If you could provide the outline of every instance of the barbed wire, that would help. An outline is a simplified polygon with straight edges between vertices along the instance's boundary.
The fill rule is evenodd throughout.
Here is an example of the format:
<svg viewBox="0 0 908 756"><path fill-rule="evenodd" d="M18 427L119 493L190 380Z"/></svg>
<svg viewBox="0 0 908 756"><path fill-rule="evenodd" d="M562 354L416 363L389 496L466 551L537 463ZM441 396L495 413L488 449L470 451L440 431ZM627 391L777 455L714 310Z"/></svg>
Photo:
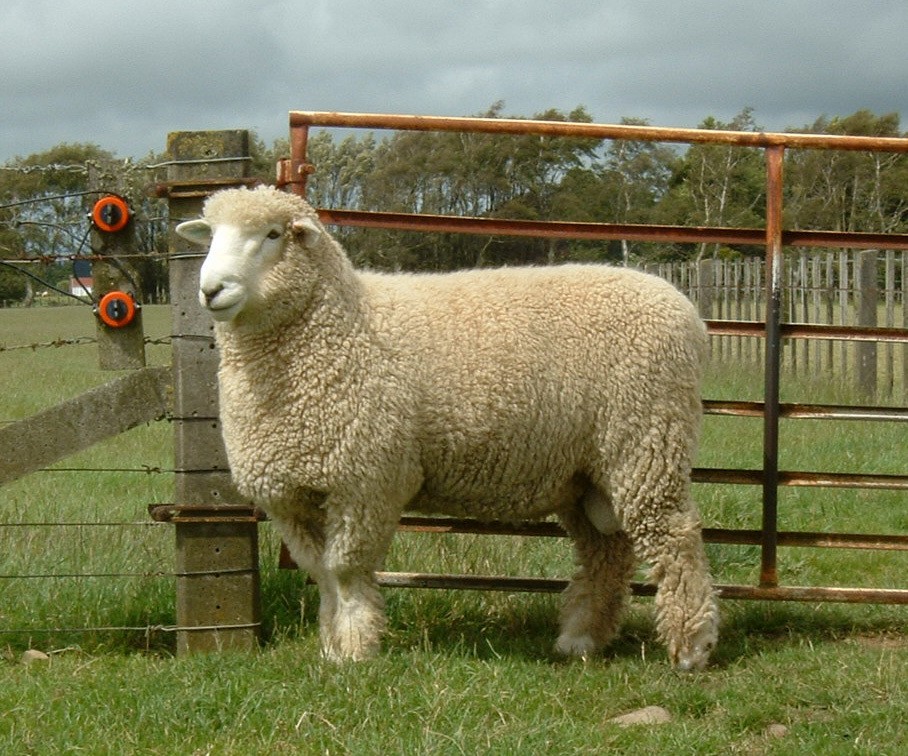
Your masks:
<svg viewBox="0 0 908 756"><path fill-rule="evenodd" d="M26 277L35 281L46 288L73 299L83 304L93 305L94 301L89 294L88 300L58 287L50 283L29 271L20 268L14 264L0 261L0 265L17 272ZM87 287L79 281L83 289L87 291Z"/></svg>
<svg viewBox="0 0 908 756"><path fill-rule="evenodd" d="M208 158L184 160L169 160L151 164L137 163L128 158L118 163L117 168L118 172L129 173L140 171L154 171L173 166L227 162L250 162L254 159L250 156L237 156L233 157ZM89 164L97 161L91 161L83 164L65 164L55 163L43 165L0 165L0 171L22 174L62 172L87 175L91 169Z"/></svg>
<svg viewBox="0 0 908 756"><path fill-rule="evenodd" d="M65 346L89 344L98 342L97 337L84 336L72 338L62 338L44 342L38 342L27 344L21 344L9 346L0 344L0 352L20 350L30 350L34 351L41 348L57 348Z"/></svg>
<svg viewBox="0 0 908 756"><path fill-rule="evenodd" d="M17 528L74 527L80 528L87 527L167 527L170 523L151 520L144 520L140 521L122 521L116 522L108 521L34 521L0 522L0 528Z"/></svg>
<svg viewBox="0 0 908 756"><path fill-rule="evenodd" d="M87 164L50 164L46 165L20 166L12 166L6 165L0 166L0 170L8 172L25 174L36 173L65 172L80 173L87 174L89 171Z"/></svg>
<svg viewBox="0 0 908 756"><path fill-rule="evenodd" d="M52 195L46 195L5 203L0 203L0 209L6 209L45 202L57 199L66 199L84 196L103 194L111 194L118 195L117 192L107 189L103 189L83 190Z"/></svg>
<svg viewBox="0 0 908 756"><path fill-rule="evenodd" d="M0 165L0 171L22 174L43 173L52 173L59 172L63 173L88 174L92 165L100 165L98 160L91 159L84 163L71 164L55 163L43 165ZM156 170L171 165L180 165L183 161L171 161L155 164L135 163L132 158L127 158L116 161L116 170L121 173L132 173L140 171ZM198 162L216 162L225 158L218 159L208 159ZM251 160L251 158L244 158L236 157L229 160ZM105 165L111 166L109 161L103 161Z"/></svg>
<svg viewBox="0 0 908 756"><path fill-rule="evenodd" d="M34 264L49 265L62 262L82 260L92 262L100 262L109 261L112 256L93 253L86 254L37 255L19 258L1 258L0 262L12 264ZM157 259L162 260L175 259L177 255L171 255L167 253L160 253L155 251L117 254L116 258L120 260L133 259ZM0 249L6 252L13 252L10 248L4 247Z"/></svg>
<svg viewBox="0 0 908 756"><path fill-rule="evenodd" d="M59 348L65 346L92 344L98 342L97 337L91 336L83 336L71 338L62 338L44 342L37 342L26 344L8 345L0 344L0 352L20 350L30 350L34 351L41 348ZM172 343L173 338L180 338L180 335L170 335L157 338L145 337L144 342L147 345L167 345ZM212 337L200 337L199 338L209 339Z"/></svg>
<svg viewBox="0 0 908 756"><path fill-rule="evenodd" d="M63 628L59 627L51 628L20 628L0 629L0 634L45 634L107 632L143 632L149 634L156 632L172 633L177 632L220 631L262 628L262 622L254 622L252 623L243 623L212 625L194 625L188 626L159 624L140 626L105 626L75 627Z"/></svg>

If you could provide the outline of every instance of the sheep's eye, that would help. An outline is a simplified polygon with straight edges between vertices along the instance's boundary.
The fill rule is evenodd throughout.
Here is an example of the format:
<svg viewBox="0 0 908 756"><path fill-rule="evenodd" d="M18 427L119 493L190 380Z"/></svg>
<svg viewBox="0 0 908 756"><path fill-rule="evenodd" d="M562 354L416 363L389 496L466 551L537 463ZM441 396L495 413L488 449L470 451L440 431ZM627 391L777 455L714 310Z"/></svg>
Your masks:
<svg viewBox="0 0 908 756"><path fill-rule="evenodd" d="M276 229L272 229L267 233L266 238L273 240L279 239L282 235L281 231Z"/></svg>

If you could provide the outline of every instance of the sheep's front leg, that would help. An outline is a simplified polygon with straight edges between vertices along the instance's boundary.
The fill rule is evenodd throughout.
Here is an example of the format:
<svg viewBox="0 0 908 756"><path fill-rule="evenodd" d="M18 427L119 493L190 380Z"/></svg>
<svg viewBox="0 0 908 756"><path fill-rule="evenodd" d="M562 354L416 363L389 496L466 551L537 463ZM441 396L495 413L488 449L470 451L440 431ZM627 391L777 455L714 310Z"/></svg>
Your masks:
<svg viewBox="0 0 908 756"><path fill-rule="evenodd" d="M348 660L357 661L374 657L379 652L381 637L387 625L384 609L384 603L372 573L352 569L328 572L319 586L321 592L320 623L320 632L322 651L326 658L338 662Z"/></svg>
<svg viewBox="0 0 908 756"><path fill-rule="evenodd" d="M657 585L655 601L657 630L660 637L666 644L671 662L682 671L704 669L717 640L719 615L699 525L694 512L657 516L657 510L651 509L649 518L636 519L629 529L640 558L651 565L650 577Z"/></svg>
<svg viewBox="0 0 908 756"><path fill-rule="evenodd" d="M320 625L330 624L335 610L335 599L333 590L321 588L327 582L323 566L325 547L325 520L324 511L321 505L324 497L301 498L293 502L292 506L275 510L270 513L272 522L294 561L302 572L306 573L320 586L320 604L319 615Z"/></svg>
<svg viewBox="0 0 908 756"><path fill-rule="evenodd" d="M371 501L368 506L354 506L329 499L326 543L319 586L322 596L320 623L322 651L326 657L335 661L368 659L378 653L381 637L387 625L383 599L376 582L374 573L382 563L398 523L401 507Z"/></svg>

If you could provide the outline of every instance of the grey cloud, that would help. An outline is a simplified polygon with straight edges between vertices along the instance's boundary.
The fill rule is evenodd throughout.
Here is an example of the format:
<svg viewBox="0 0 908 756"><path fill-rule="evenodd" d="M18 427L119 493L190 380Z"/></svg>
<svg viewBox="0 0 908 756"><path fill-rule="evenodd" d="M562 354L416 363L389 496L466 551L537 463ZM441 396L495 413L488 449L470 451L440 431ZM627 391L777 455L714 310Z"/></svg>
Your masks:
<svg viewBox="0 0 908 756"><path fill-rule="evenodd" d="M901 40L908 25L908 3L889 0L860 5L838 0L768 0L762 3L659 0L564 0L466 0L456 4L428 1L323 0L246 2L231 0L93 3L88 0L7 0L0 12L7 43L0 51L0 160L45 149L63 141L93 141L126 157L163 149L169 130L250 127L267 141L286 134L286 114L289 109L355 110L456 115L476 114L503 98L507 114L531 115L552 107L568 110L582 103L598 121L616 121L625 116L644 117L660 125L694 126L709 114L725 120L751 105L758 122L771 129L806 125L822 114L845 115L860 109L908 114L903 76L908 67L908 49Z"/></svg>

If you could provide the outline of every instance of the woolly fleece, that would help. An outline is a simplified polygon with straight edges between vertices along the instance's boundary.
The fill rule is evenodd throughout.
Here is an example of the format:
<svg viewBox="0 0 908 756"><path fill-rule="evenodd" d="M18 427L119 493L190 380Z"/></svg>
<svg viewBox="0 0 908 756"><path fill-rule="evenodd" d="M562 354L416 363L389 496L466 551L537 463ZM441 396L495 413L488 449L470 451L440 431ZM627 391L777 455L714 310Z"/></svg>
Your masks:
<svg viewBox="0 0 908 756"><path fill-rule="evenodd" d="M322 649L332 658L363 658L374 654L386 619L374 579L403 510L415 510L486 519L517 520L556 514L574 540L579 570L566 592L557 649L584 657L606 645L617 633L636 561L646 561L657 584L657 627L674 664L685 670L703 667L716 640L718 615L690 489L690 471L699 433L701 371L707 344L704 326L689 301L665 281L633 270L591 265L473 270L448 274L385 274L355 271L340 246L320 224L313 209L297 197L268 188L226 190L207 200L203 220L182 225L209 228L214 237L202 273L202 303L211 306L226 282L243 290L239 313L214 325L221 358L219 377L222 427L233 477L239 491L268 511L297 561L320 584ZM278 227L278 252L263 252L266 232Z"/></svg>

